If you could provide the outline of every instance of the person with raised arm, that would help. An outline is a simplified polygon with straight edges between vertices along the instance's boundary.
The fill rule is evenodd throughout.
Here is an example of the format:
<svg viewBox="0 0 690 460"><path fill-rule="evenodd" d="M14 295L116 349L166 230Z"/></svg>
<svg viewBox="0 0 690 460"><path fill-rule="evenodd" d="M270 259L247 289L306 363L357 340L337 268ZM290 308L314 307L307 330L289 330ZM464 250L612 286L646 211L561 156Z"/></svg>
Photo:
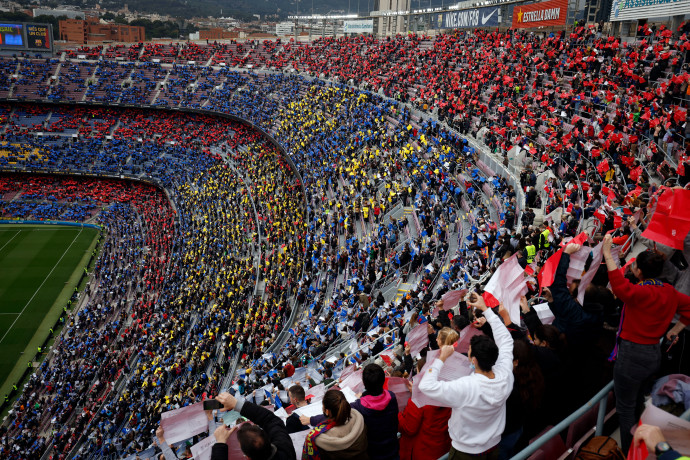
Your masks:
<svg viewBox="0 0 690 460"><path fill-rule="evenodd" d="M614 390L616 397L616 410L619 416L622 450L627 454L633 438L631 432L641 413L644 394L650 390L653 377L661 366L661 353L660 340L666 333L676 313L680 314L680 322L684 325L690 324L690 297L679 292L670 285L659 280L664 264L664 255L652 250L647 250L639 254L631 266L632 273L640 282L634 283L629 281L618 267L611 253L612 239L610 234L605 236L602 248L603 255L608 271L612 291L624 304L617 336L617 343L611 357L615 361L614 372Z"/></svg>
<svg viewBox="0 0 690 460"><path fill-rule="evenodd" d="M242 451L249 460L295 460L296 456L292 441L282 420L269 410L248 401L237 399L229 393L225 392L220 394L216 398L223 406L222 411L235 410L255 424L244 424L239 427L228 428L223 423L214 432L217 441L212 448L212 460L224 460L228 458L228 448L227 441L233 431L237 428L237 437Z"/></svg>
<svg viewBox="0 0 690 460"><path fill-rule="evenodd" d="M443 345L439 355L423 378L419 386L420 390L443 406L452 407L452 414L448 423L452 446L449 453L449 460L469 459L480 460L495 460L498 456L498 445L505 426L506 416L505 404L513 388L513 340L508 330L501 320L485 303L482 297L474 293L470 297L469 305L481 311L492 328L494 340L485 335L472 337L468 353L471 368L474 372L467 376L451 381L439 381L439 374L445 362L455 351L452 345Z"/></svg>

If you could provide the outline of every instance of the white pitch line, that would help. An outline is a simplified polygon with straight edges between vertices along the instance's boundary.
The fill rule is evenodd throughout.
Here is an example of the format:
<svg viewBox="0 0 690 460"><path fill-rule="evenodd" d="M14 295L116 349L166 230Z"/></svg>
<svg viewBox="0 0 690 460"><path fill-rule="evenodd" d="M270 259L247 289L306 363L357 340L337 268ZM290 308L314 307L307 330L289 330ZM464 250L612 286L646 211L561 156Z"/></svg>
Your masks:
<svg viewBox="0 0 690 460"><path fill-rule="evenodd" d="M2 251L7 244L9 244L20 232L21 234L21 230L20 229L17 233L0 248L0 251Z"/></svg>
<svg viewBox="0 0 690 460"><path fill-rule="evenodd" d="M65 250L60 258L40 285L13 322L0 340L0 343L2 343L6 336L12 329L16 322L31 302L33 300L44 284L50 277L55 269L59 264L81 233L83 229L82 227L80 230L66 250Z"/></svg>

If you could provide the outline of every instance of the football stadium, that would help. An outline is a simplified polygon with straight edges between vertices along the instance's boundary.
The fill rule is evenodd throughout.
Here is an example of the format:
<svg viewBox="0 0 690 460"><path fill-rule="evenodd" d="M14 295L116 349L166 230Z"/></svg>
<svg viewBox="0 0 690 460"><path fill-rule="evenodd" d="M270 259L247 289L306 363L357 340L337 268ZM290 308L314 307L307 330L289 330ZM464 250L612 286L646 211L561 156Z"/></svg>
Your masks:
<svg viewBox="0 0 690 460"><path fill-rule="evenodd" d="M373 11L340 25L344 33L260 39L177 40L71 44L51 42L49 26L7 23L0 28L0 258L0 458L9 460L88 459L430 459L535 460L688 458L690 434L690 185L690 0L667 2L614 2L601 21L578 14L576 2L549 0L542 2L494 2L486 8L470 2L430 9Z"/></svg>

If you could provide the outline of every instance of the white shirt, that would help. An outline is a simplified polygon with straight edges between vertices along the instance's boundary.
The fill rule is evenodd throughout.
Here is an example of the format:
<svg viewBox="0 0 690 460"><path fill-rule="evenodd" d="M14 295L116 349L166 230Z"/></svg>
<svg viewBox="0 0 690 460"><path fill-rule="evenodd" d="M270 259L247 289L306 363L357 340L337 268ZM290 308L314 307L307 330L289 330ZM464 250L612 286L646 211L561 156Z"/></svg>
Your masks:
<svg viewBox="0 0 690 460"><path fill-rule="evenodd" d="M437 380L439 373L444 363L437 358L420 382L419 389L445 406L453 409L448 424L453 447L462 453L477 454L485 452L498 444L505 426L506 416L505 403L513 389L513 340L509 332L499 317L494 314L492 310L488 309L483 314L491 326L495 342L499 349L499 356L492 369L494 373L494 379L476 373L447 382Z"/></svg>

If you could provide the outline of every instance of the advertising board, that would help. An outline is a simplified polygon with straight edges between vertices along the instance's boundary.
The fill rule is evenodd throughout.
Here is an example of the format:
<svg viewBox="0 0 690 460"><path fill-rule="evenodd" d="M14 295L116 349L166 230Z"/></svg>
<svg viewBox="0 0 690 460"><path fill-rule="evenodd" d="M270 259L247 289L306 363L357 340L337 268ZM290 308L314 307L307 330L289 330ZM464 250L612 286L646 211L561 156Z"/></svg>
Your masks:
<svg viewBox="0 0 690 460"><path fill-rule="evenodd" d="M343 33L373 33L373 20L344 20Z"/></svg>
<svg viewBox="0 0 690 460"><path fill-rule="evenodd" d="M501 18L501 8L498 6L477 8L446 12L438 15L437 28L442 29L471 28L492 27L500 26Z"/></svg>
<svg viewBox="0 0 690 460"><path fill-rule="evenodd" d="M690 0L613 0L610 17L610 21L616 21L646 19L690 14Z"/></svg>
<svg viewBox="0 0 690 460"><path fill-rule="evenodd" d="M564 26L566 23L568 7L568 0L551 0L542 2L515 5L513 9L512 28L526 28L541 27Z"/></svg>

